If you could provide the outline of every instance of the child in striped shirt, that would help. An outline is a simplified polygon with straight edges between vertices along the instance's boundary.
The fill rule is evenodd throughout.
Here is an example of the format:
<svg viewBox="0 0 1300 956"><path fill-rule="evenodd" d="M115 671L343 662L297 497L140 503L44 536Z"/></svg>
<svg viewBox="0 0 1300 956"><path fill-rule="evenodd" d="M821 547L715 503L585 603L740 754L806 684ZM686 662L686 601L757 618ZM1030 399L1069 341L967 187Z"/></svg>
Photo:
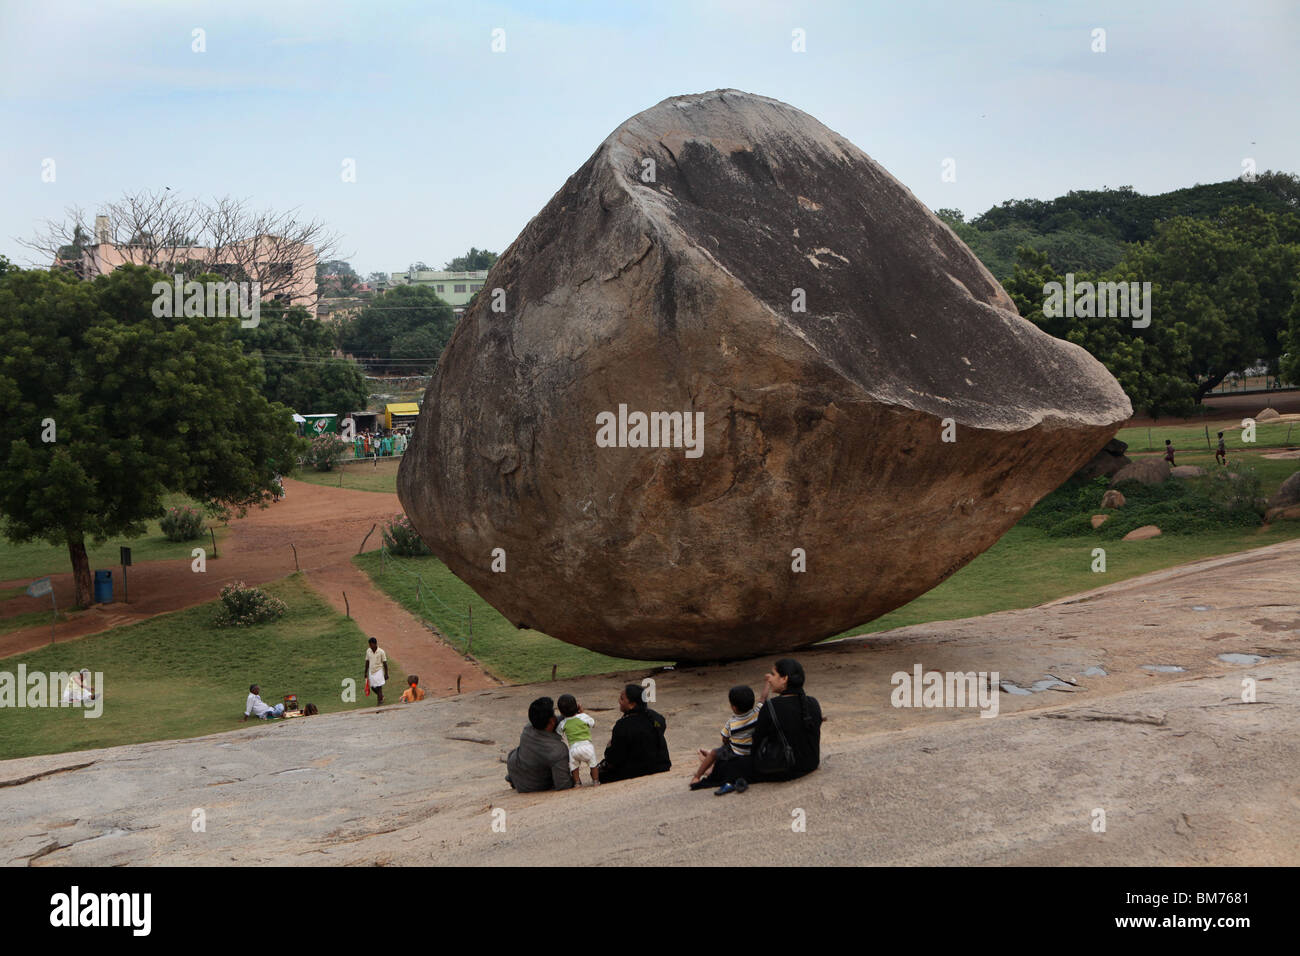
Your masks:
<svg viewBox="0 0 1300 956"><path fill-rule="evenodd" d="M701 763L690 785L694 790L711 785L702 783L717 762L749 754L752 746L753 733L757 722L761 701L756 707L754 691L749 686L739 685L731 689L728 696L733 716L726 721L721 731L722 745L711 750L699 749Z"/></svg>

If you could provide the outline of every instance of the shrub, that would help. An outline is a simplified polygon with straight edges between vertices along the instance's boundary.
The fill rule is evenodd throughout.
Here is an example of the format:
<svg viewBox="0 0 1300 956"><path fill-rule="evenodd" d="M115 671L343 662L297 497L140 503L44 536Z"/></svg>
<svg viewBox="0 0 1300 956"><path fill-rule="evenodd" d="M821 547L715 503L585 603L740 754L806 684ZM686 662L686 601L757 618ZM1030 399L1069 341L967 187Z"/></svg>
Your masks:
<svg viewBox="0 0 1300 956"><path fill-rule="evenodd" d="M169 509L160 521L160 528L169 541L186 541L200 537L203 533L203 517L200 511L186 506L178 508L174 507Z"/></svg>
<svg viewBox="0 0 1300 956"><path fill-rule="evenodd" d="M1093 536L1112 541L1139 527L1155 524L1166 535L1209 533L1236 527L1254 527L1260 525L1259 478L1243 467L1234 480L1221 473L1202 479L1170 480L1155 486L1125 481L1116 487L1126 498L1126 506L1108 512L1109 519L1095 530L1091 528L1090 516L1101 512L1100 501L1107 485L1105 477L1082 482L1071 481L1044 498L1020 520L1022 525L1040 530L1051 537Z"/></svg>
<svg viewBox="0 0 1300 956"><path fill-rule="evenodd" d="M390 553L400 556L411 557L430 555L431 551L419 535L406 515L398 514L385 526L383 533L384 543Z"/></svg>
<svg viewBox="0 0 1300 956"><path fill-rule="evenodd" d="M223 587L221 594L221 605L214 620L218 627L244 627L279 619L286 611L286 604L258 588L245 586L243 582Z"/></svg>
<svg viewBox="0 0 1300 956"><path fill-rule="evenodd" d="M307 461L311 463L317 471L331 471L351 448L334 434L324 433L312 440L310 447L307 453Z"/></svg>

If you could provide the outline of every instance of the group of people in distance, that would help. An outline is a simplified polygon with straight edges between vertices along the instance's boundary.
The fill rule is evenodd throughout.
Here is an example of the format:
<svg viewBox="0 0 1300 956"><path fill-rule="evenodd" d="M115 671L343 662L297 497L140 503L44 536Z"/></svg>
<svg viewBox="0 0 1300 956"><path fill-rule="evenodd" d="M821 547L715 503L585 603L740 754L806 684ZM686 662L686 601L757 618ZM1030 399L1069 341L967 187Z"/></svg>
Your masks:
<svg viewBox="0 0 1300 956"><path fill-rule="evenodd" d="M555 701L545 696L532 701L518 747L508 754L506 781L519 793L580 787L581 768L586 765L593 785L668 771L672 767L665 736L666 720L644 703L642 686L628 683L619 695L620 719L614 724L604 758L597 764L591 733L596 723L569 693ZM818 700L804 693L805 671L796 660L788 658L777 661L766 676L764 690L756 703L753 689L743 685L731 688L728 699L732 715L722 726L720 747L699 750L701 762L690 782L691 789L716 788L715 793L743 792L751 782L795 779L818 768L820 761L820 728L823 718ZM777 770L772 760L761 757L778 748Z"/></svg>

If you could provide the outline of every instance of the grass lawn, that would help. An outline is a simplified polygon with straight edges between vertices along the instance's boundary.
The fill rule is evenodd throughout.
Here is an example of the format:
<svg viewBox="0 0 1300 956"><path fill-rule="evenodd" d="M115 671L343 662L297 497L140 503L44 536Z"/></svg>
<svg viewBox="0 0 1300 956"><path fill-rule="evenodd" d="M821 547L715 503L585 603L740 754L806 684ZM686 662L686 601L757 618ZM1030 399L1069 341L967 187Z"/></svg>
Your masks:
<svg viewBox="0 0 1300 956"><path fill-rule="evenodd" d="M1279 448L1294 447L1300 443L1300 422L1260 423L1256 425L1256 442L1252 445L1240 442L1242 416L1212 419L1200 424L1181 424L1179 419L1169 419L1170 424L1124 428L1120 429L1116 438L1127 443L1129 452L1163 451L1165 439L1171 440L1177 450L1193 451L1198 449L1213 458L1213 448L1217 446L1217 431L1223 431L1229 456L1236 449L1274 446ZM1206 427L1209 427L1210 449L1206 448Z"/></svg>
<svg viewBox="0 0 1300 956"><path fill-rule="evenodd" d="M434 557L406 558L387 557L387 570L380 572L381 553L377 550L352 558L368 574L377 586L418 618L431 622L463 652L468 634L468 611L472 606L473 636L471 653L489 672L511 683L527 683L550 679L552 666L556 664L556 675L561 678L657 666L666 662L651 662L611 657L566 643L534 630L519 630Z"/></svg>
<svg viewBox="0 0 1300 956"><path fill-rule="evenodd" d="M343 679L361 680L366 638L355 622L332 610L298 574L265 587L289 607L280 621L245 629L221 629L211 624L217 601L94 636L51 646L0 660L0 671L16 674L20 662L29 672L70 672L83 668L102 673L105 693L101 717L88 719L81 708L6 708L0 724L0 759L113 746L152 740L185 738L239 728L249 684L259 682L265 702L274 705L287 693L297 693L300 703L315 702L322 714L374 705L356 686L356 703L341 700ZM396 688L404 687L405 675L397 661L390 663L390 683Z"/></svg>
<svg viewBox="0 0 1300 956"><path fill-rule="evenodd" d="M157 521L150 521L145 535L134 539L114 538L97 547L87 538L87 552L92 570L117 569L120 555L119 546L131 547L133 564L157 560L189 559L194 546L211 549L211 540L206 530L202 538L186 542L169 542L161 532ZM70 573L72 568L66 545L53 546L42 542L13 543L0 536L0 581L37 578L53 574ZM164 498L164 507L194 504L183 496L168 496ZM208 519L204 525L214 524L220 555L220 544L226 534L227 528ZM22 589L0 591L0 601L23 593Z"/></svg>
<svg viewBox="0 0 1300 956"><path fill-rule="evenodd" d="M396 494L396 478L400 458L379 458L377 465L370 460L336 466L334 470L327 472L320 472L311 467L299 468L289 477L313 484L358 490Z"/></svg>

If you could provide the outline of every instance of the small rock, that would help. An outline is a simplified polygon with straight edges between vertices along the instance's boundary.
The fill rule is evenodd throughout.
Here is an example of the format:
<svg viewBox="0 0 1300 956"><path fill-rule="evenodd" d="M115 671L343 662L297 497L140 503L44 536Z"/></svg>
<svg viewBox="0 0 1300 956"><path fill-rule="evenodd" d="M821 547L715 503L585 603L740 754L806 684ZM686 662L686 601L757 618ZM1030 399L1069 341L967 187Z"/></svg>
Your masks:
<svg viewBox="0 0 1300 956"><path fill-rule="evenodd" d="M1126 503L1126 499L1122 492L1115 490L1109 490L1103 494L1100 507L1113 509L1123 507Z"/></svg>
<svg viewBox="0 0 1300 956"><path fill-rule="evenodd" d="M1161 531L1156 525L1146 525L1133 530L1124 536L1122 540L1128 541L1145 540L1161 535Z"/></svg>
<svg viewBox="0 0 1300 956"><path fill-rule="evenodd" d="M1171 477L1182 478L1187 478L1200 477L1205 475L1205 469L1199 466L1191 465L1173 467L1170 472Z"/></svg>
<svg viewBox="0 0 1300 956"><path fill-rule="evenodd" d="M1285 508L1293 505L1300 504L1300 469L1283 481L1278 490L1269 501L1269 506L1274 509Z"/></svg>
<svg viewBox="0 0 1300 956"><path fill-rule="evenodd" d="M1270 407L1263 410L1255 416L1256 422L1264 421L1279 418L1281 413Z"/></svg>
<svg viewBox="0 0 1300 956"><path fill-rule="evenodd" d="M1109 515L1101 514L1091 516L1091 524L1094 529L1099 527L1108 519ZM1108 492L1108 494L1119 494L1115 492Z"/></svg>

